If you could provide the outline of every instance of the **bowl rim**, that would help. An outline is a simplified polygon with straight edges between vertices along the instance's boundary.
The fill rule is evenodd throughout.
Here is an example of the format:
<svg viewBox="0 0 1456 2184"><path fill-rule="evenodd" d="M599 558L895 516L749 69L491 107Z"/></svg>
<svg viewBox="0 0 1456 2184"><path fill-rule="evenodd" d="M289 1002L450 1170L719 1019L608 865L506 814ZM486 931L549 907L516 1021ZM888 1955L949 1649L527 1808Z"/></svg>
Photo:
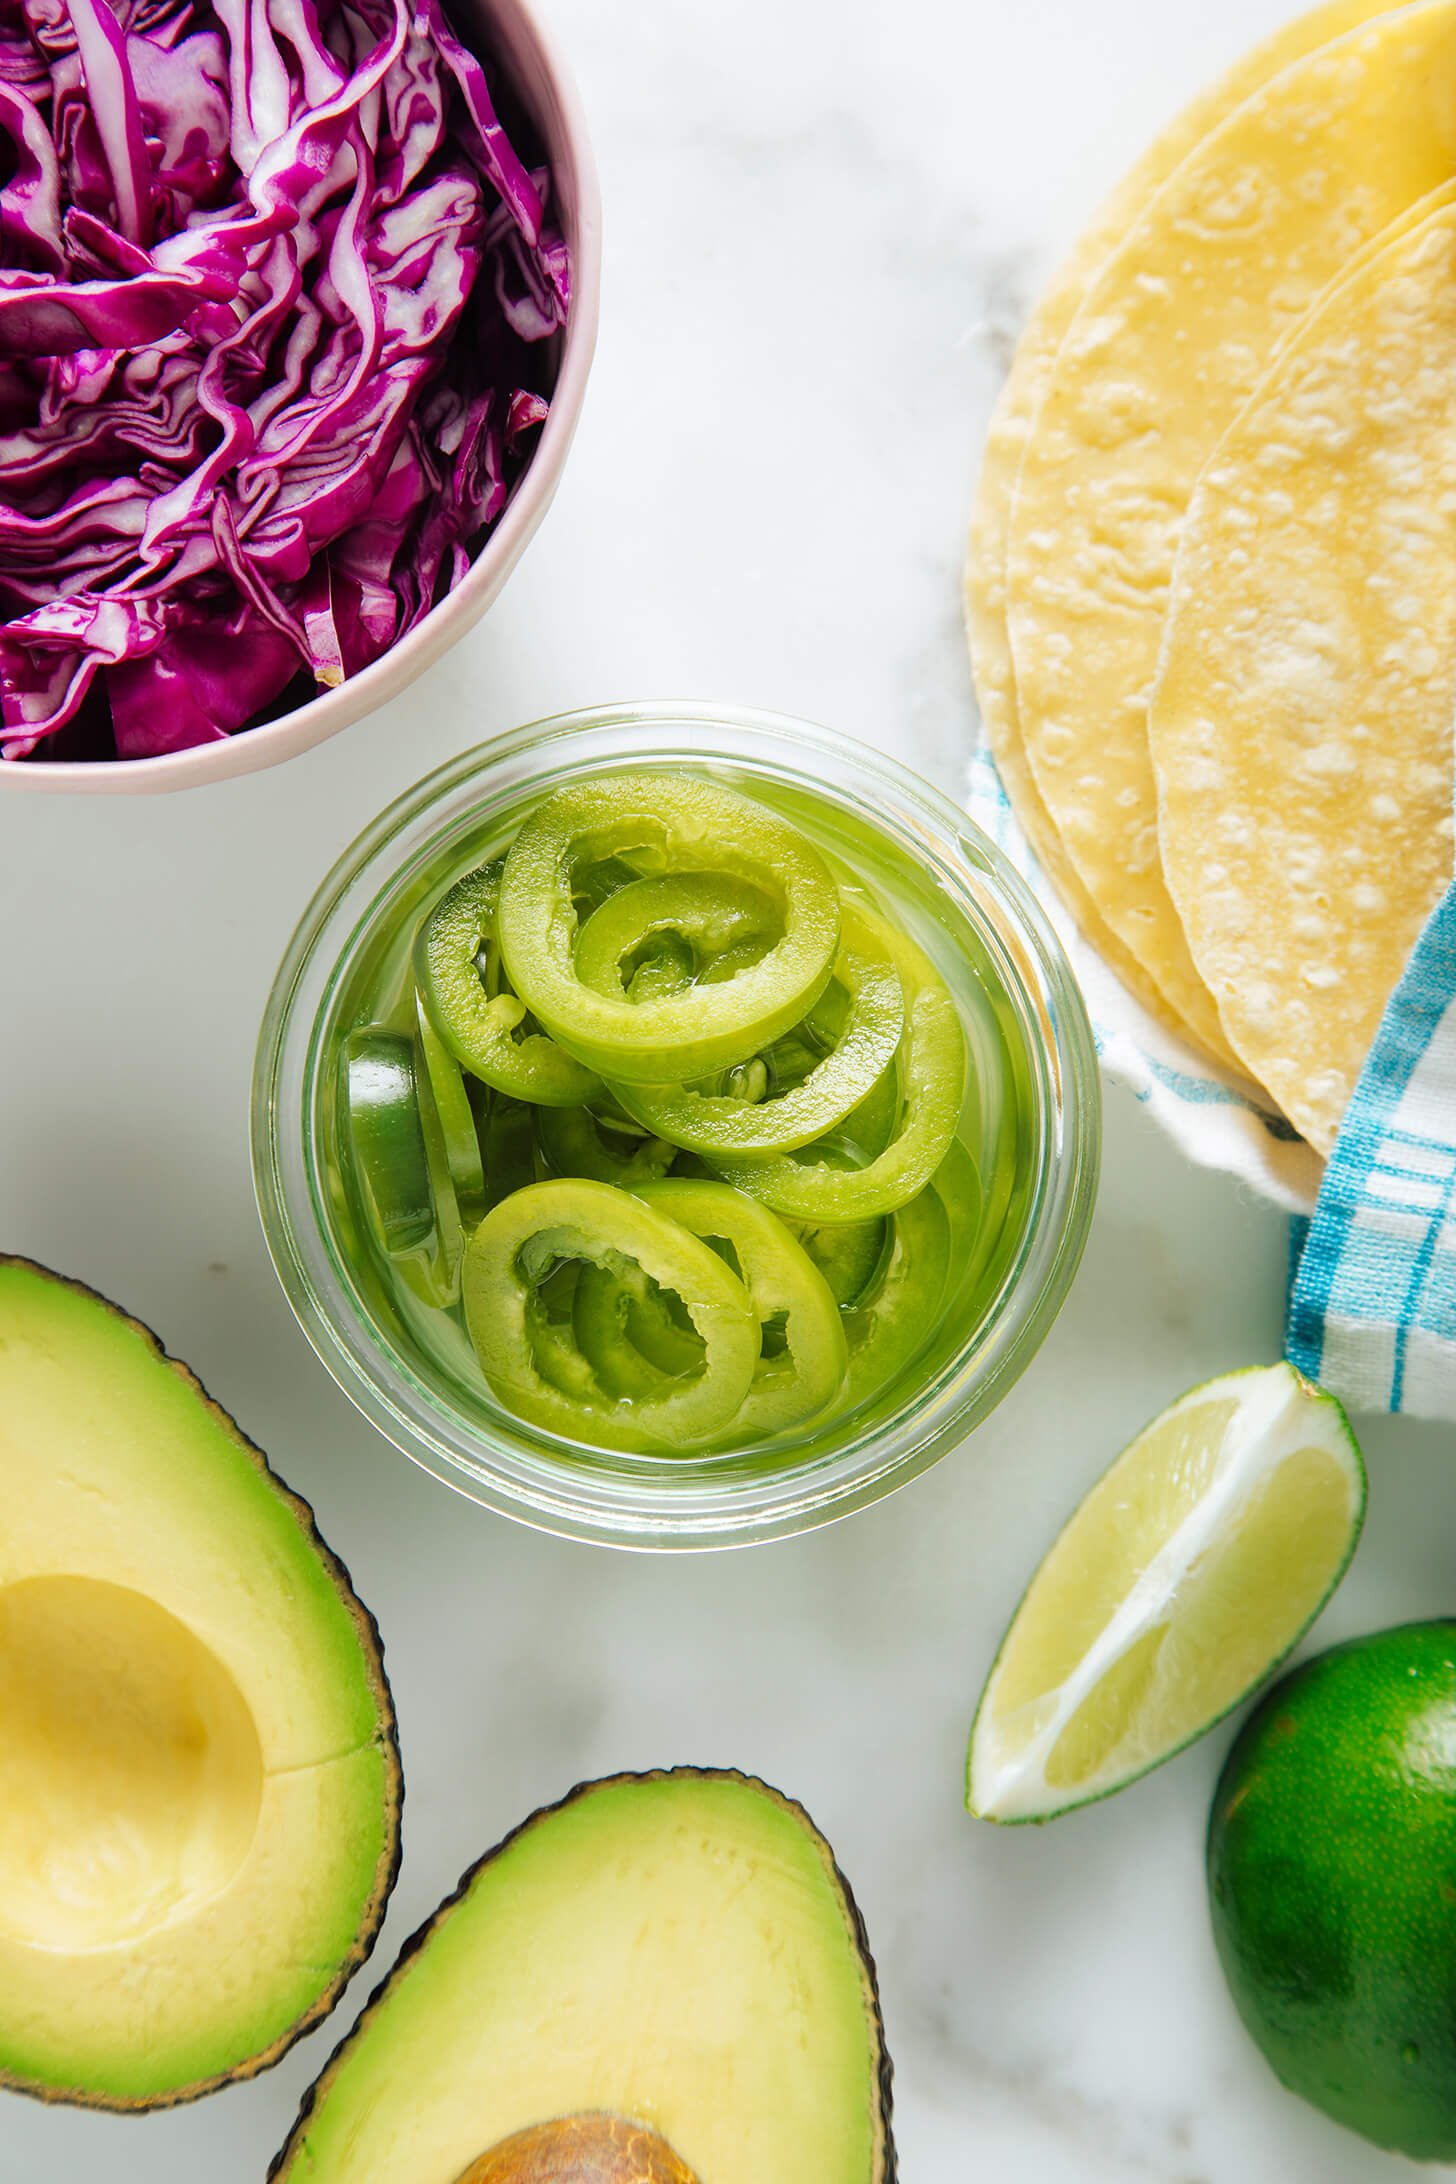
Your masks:
<svg viewBox="0 0 1456 2184"><path fill-rule="evenodd" d="M417 626L359 674L276 719L216 742L133 760L0 762L0 793L154 793L184 789L256 772L316 746L391 701L466 634L496 599L552 503L579 420L598 336L602 269L602 212L599 174L582 100L555 33L546 25L534 0L474 0L519 68L520 55L529 55L539 73L545 124L557 121L560 141L549 154L568 214L573 290L562 338L560 367L540 439L501 517L465 577Z"/></svg>

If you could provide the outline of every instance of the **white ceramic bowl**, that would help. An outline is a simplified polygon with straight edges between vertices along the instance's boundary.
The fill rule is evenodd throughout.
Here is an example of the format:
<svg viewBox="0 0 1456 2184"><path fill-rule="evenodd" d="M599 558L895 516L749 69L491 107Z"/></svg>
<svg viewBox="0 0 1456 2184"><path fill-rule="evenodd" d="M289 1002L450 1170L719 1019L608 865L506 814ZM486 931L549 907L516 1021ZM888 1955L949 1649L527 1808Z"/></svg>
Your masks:
<svg viewBox="0 0 1456 2184"><path fill-rule="evenodd" d="M496 598L553 499L578 420L596 339L599 312L601 225L598 181L583 112L571 78L530 0L454 0L458 22L511 86L537 127L553 178L556 206L572 258L572 297L548 419L510 502L463 581L399 642L360 674L279 718L211 744L139 760L70 763L29 760L0 764L0 791L147 793L175 790L260 770L320 743L400 694L474 625Z"/></svg>

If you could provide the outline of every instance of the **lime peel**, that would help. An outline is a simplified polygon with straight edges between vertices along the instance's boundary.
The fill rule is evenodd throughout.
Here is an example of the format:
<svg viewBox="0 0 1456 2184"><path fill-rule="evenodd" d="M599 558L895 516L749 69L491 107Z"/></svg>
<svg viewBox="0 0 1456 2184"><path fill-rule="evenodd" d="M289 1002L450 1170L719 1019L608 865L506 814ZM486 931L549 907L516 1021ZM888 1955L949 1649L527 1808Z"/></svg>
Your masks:
<svg viewBox="0 0 1456 2184"><path fill-rule="evenodd" d="M1086 1497L1036 1572L999 1650L972 1725L966 1802L974 1815L999 1822L1041 1821L1115 1792L1201 1735L1276 1669L1321 1609L1349 1562L1363 1521L1367 1485L1358 1447L1340 1405L1286 1364L1232 1373L1188 1392L1140 1433Z"/></svg>

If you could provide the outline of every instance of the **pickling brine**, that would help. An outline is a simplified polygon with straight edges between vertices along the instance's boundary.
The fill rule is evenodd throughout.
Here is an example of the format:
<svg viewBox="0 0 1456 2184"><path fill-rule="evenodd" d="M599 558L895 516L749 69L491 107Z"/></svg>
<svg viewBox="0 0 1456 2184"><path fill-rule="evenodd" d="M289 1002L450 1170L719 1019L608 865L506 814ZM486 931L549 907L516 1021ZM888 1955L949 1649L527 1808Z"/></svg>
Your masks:
<svg viewBox="0 0 1456 2184"><path fill-rule="evenodd" d="M472 830L416 864L358 950L324 1027L317 1117L330 1219L355 1286L402 1353L448 1383L455 1401L584 1454L789 1462L895 1411L957 1354L1004 1284L1026 1227L1032 1125L1024 1055L986 942L900 842L801 786L678 764L588 771L495 803Z"/></svg>

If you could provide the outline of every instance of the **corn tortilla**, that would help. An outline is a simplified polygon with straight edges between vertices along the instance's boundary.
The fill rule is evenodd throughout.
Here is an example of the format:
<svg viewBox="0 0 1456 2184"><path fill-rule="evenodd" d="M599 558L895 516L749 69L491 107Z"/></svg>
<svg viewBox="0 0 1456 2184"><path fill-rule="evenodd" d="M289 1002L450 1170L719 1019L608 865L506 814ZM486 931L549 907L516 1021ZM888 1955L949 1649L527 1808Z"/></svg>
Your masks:
<svg viewBox="0 0 1456 2184"><path fill-rule="evenodd" d="M1149 731L1162 797L1161 845L1170 891L1237 1051L1313 1146L1328 1153L1387 1002L1425 919L1451 881L1456 698L1456 187L1450 187L1335 288L1290 345L1209 463L1185 523Z"/></svg>
<svg viewBox="0 0 1456 2184"><path fill-rule="evenodd" d="M1224 1032L1164 881L1147 717L1179 535L1198 475L1276 353L1323 291L1373 238L1456 171L1456 0L1423 0L1377 19L1295 62L1249 99L1182 162L1093 282L1061 347L1021 465L1008 538L1007 614L1022 732L1033 775L1064 849L1108 924L1210 1049Z"/></svg>
<svg viewBox="0 0 1456 2184"><path fill-rule="evenodd" d="M1037 788L1022 742L1005 608L1007 538L1014 490L1025 444L1053 370L1058 349L1088 287L1157 191L1194 147L1261 86L1297 59L1391 8L1392 0L1329 0L1266 40L1185 109L1115 189L1047 289L1023 334L990 425L973 510L966 571L966 612L974 678L986 737L1026 837L1088 939L1148 1011L1185 1039L1195 1036L1103 917L1065 852Z"/></svg>

